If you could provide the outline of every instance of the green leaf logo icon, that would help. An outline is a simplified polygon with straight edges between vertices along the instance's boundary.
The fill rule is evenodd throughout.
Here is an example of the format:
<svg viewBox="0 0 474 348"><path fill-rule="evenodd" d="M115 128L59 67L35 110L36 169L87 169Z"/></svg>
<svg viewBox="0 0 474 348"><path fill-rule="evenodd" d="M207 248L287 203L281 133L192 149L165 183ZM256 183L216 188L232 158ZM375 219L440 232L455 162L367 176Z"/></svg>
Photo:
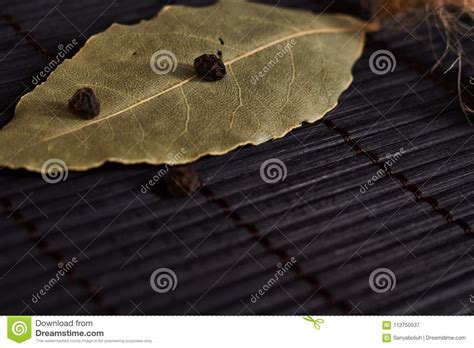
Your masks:
<svg viewBox="0 0 474 348"><path fill-rule="evenodd" d="M7 326L8 324L7 334L7 338L18 343L21 343L31 338L31 316L11 316L7 318Z"/></svg>

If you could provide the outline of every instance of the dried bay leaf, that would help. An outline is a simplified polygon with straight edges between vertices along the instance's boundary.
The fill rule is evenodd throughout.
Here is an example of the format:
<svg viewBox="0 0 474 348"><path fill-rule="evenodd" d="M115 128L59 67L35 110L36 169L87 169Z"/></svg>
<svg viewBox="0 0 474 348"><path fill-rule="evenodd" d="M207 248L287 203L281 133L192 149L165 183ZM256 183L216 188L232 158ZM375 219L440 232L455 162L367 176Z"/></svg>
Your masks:
<svg viewBox="0 0 474 348"><path fill-rule="evenodd" d="M0 162L2 166L40 171L44 162L55 157L65 161L70 169L83 171L107 162L164 164L187 163L205 155L223 154L244 144L257 144L283 136L303 122L314 122L336 106L338 98L352 81L351 69L363 49L364 35L361 22L348 16L336 15L318 15L308 12L239 1L222 0L211 6L199 8L180 6L166 6L156 18L130 26L114 24L106 31L90 38L86 44L72 59L66 60L49 76L48 80L23 97L17 106L15 118L0 133ZM67 101L78 88L92 87L101 102L101 114L93 120L81 120L67 109ZM196 76L192 67L194 58L204 53L222 52L228 75L218 82L205 82ZM163 75L157 74L150 68L150 60L154 53L161 50L171 51L178 63L175 70ZM156 63L154 68L167 68Z"/></svg>

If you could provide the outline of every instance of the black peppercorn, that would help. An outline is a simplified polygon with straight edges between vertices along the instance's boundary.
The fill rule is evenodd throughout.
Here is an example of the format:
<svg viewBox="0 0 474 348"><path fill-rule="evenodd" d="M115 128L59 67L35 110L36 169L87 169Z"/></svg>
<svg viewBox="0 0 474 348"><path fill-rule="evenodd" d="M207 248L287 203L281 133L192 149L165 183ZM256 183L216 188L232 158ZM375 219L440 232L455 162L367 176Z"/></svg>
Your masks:
<svg viewBox="0 0 474 348"><path fill-rule="evenodd" d="M211 81L216 81L224 78L227 72L224 63L221 58L213 54L204 54L194 59L194 67L198 75L202 77L204 80Z"/></svg>
<svg viewBox="0 0 474 348"><path fill-rule="evenodd" d="M198 190L202 186L202 181L198 174L192 167L188 166L175 166L170 168L166 180L168 193L174 196L179 197L188 196L192 194Z"/></svg>
<svg viewBox="0 0 474 348"><path fill-rule="evenodd" d="M84 118L88 119L92 119L100 113L100 104L95 94L91 88L85 87L87 88L82 88L76 91L75 93L69 101L69 109L75 114Z"/></svg>

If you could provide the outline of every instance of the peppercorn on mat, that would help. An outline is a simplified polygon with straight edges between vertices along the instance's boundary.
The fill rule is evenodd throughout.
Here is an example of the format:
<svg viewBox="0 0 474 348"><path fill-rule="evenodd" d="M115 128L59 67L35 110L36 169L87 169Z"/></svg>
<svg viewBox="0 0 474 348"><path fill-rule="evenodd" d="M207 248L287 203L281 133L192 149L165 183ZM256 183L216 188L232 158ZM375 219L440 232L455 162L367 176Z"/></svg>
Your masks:
<svg viewBox="0 0 474 348"><path fill-rule="evenodd" d="M445 45L438 31L421 26L409 29L400 24L397 31L385 30L368 36L364 53L353 69L354 82L340 99L340 104L321 121L295 130L283 138L255 147L245 147L222 156L203 158L193 165L204 181L204 186L190 198L172 198L163 193L162 166L107 164L91 171L70 173L56 184L47 183L40 174L3 168L0 173L0 309L2 313L69 314L471 314L474 308L474 195L474 134L459 106L455 57L449 56L432 72L435 55L442 53ZM33 88L33 79L54 65L58 53L76 39L76 43L67 57L73 56L90 36L102 31L115 22L131 24L153 17L164 3L150 0L10 1L3 1L0 20L0 105L2 126L12 117L16 100ZM365 15L355 2L326 2L296 1L267 4L270 12L289 4L317 11L333 11ZM466 100L473 97L474 74L468 65L462 70L462 94ZM390 52L388 67L374 65L373 55L381 50ZM473 57L474 44L465 39L465 57ZM275 165L272 177L266 177L264 164ZM151 180L157 185L143 188Z"/></svg>

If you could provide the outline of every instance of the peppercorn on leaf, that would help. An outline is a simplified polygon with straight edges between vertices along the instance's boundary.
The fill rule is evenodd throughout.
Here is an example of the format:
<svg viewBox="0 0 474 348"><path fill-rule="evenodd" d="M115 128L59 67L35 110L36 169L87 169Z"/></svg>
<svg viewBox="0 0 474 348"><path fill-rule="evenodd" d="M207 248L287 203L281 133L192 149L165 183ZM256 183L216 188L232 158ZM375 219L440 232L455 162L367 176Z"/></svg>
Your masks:
<svg viewBox="0 0 474 348"><path fill-rule="evenodd" d="M239 1L222 0L209 7L166 6L155 18L130 26L115 24L104 32L90 38L82 49L71 59L65 61L40 85L20 100L13 120L0 134L0 165L39 171L46 161L60 158L71 170L84 170L98 166L107 161L126 163L179 164L191 162L202 156L223 154L245 144L258 144L281 137L304 122L315 122L336 106L338 98L352 81L351 67L361 54L364 38L361 22L348 16L336 15L316 15L310 12ZM83 119L68 110L68 101L78 89L91 87L100 102L100 114L91 120ZM196 74L193 65L194 59L204 54L218 54L222 53L227 74L220 81L207 81Z"/></svg>

